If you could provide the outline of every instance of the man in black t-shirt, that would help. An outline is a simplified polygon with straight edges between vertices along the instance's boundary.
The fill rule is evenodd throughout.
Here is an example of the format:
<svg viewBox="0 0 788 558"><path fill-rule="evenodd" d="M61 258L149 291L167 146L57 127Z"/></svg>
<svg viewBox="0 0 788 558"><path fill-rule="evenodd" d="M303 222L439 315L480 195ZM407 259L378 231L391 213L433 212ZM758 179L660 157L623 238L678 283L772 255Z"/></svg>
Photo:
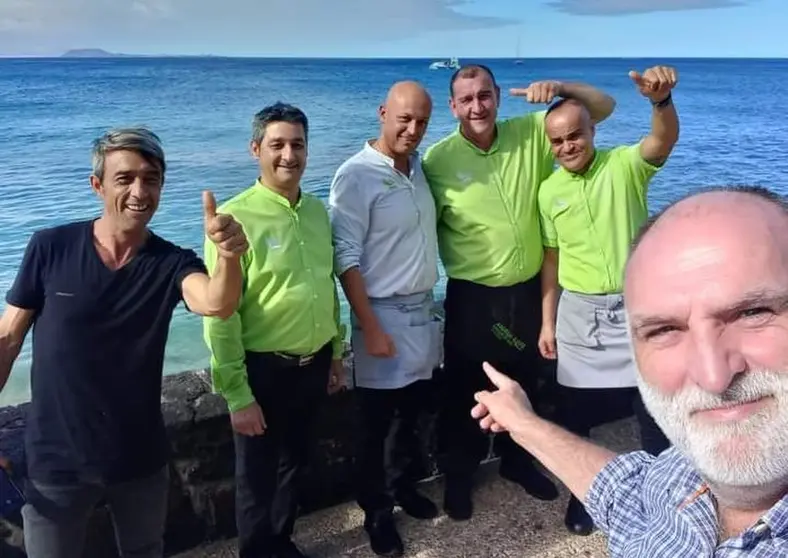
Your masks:
<svg viewBox="0 0 788 558"><path fill-rule="evenodd" d="M87 523L94 505L106 498L112 512L118 545L124 557L162 557L168 490L167 441L160 406L163 359L173 309L182 299L191 311L204 316L226 317L234 312L241 290L240 257L248 247L242 228L230 215L216 215L216 203L211 192L202 193L206 234L217 246L220 256L210 276L196 252L178 247L153 233L147 226L158 205L164 181L165 158L158 136L143 128L112 130L94 142L91 186L104 202L101 217L36 231L28 243L18 275L6 297L7 305L0 321L0 390L5 384L28 330L33 327L32 396L28 412L25 443L28 467L27 502L22 511L27 555L31 558L81 558Z"/></svg>

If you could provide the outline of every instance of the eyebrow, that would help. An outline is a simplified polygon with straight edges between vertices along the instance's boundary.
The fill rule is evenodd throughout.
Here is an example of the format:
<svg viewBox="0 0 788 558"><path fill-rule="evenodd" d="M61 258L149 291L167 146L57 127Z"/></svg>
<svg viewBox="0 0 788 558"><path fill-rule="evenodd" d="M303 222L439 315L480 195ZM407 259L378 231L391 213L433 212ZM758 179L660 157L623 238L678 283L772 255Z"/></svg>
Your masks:
<svg viewBox="0 0 788 558"><path fill-rule="evenodd" d="M779 312L788 309L788 290L758 289L746 293L733 303L714 311L713 316L718 319L729 320L746 310L758 307L767 307ZM676 317L667 315L644 315L634 314L631 318L632 330L637 331L654 326L660 326L677 322Z"/></svg>

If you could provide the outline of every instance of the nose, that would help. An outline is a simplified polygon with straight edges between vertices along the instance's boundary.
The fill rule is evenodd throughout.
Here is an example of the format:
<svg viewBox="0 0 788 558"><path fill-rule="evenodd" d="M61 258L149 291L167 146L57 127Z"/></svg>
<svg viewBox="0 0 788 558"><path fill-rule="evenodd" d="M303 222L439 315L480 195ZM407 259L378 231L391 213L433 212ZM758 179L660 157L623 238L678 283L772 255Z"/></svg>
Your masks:
<svg viewBox="0 0 788 558"><path fill-rule="evenodd" d="M477 113L482 112L483 109L481 101L477 98L475 98L472 102L471 108L472 107L472 112Z"/></svg>
<svg viewBox="0 0 788 558"><path fill-rule="evenodd" d="M408 123L407 130L407 132L409 135L414 137L418 135L419 128L419 124L416 121L412 120Z"/></svg>
<svg viewBox="0 0 788 558"><path fill-rule="evenodd" d="M293 161L294 151L293 147L289 145L285 145L282 150L281 153L282 159L287 162Z"/></svg>
<svg viewBox="0 0 788 558"><path fill-rule="evenodd" d="M130 196L134 197L139 199L144 197L146 192L146 186L143 177L137 176L130 186L129 189Z"/></svg>
<svg viewBox="0 0 788 558"><path fill-rule="evenodd" d="M747 369L747 363L745 358L732 335L712 329L695 334L692 339L693 350L689 356L688 367L690 371L691 378L702 390L716 394L721 394L729 387L735 376Z"/></svg>

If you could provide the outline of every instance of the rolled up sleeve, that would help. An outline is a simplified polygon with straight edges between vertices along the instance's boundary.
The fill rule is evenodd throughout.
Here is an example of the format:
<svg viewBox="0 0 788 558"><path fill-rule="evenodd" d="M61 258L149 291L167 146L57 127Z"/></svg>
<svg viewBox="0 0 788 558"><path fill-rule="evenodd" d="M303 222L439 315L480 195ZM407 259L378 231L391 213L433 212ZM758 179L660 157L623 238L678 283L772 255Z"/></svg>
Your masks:
<svg viewBox="0 0 788 558"><path fill-rule="evenodd" d="M639 530L645 523L643 492L644 479L655 458L644 451L638 451L618 456L612 461L596 476L584 501L584 506L598 528L608 536L612 548L623 542L618 539Z"/></svg>
<svg viewBox="0 0 788 558"><path fill-rule="evenodd" d="M347 172L338 172L332 181L329 197L329 209L335 254L335 271L338 277L351 268L360 266L360 262L369 224L369 205L362 189L352 175Z"/></svg>

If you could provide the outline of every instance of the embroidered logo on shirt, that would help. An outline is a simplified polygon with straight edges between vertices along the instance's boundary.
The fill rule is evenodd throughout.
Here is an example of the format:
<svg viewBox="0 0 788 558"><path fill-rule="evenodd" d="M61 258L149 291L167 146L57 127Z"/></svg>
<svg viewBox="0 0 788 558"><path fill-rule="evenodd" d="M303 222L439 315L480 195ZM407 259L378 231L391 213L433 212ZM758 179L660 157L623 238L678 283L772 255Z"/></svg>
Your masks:
<svg viewBox="0 0 788 558"><path fill-rule="evenodd" d="M465 185L469 184L473 179L473 177L470 173L466 173L461 171L457 173L456 177L459 182Z"/></svg>
<svg viewBox="0 0 788 558"><path fill-rule="evenodd" d="M556 199L554 203L555 208L558 209L563 209L567 207L568 206L567 202L562 199Z"/></svg>
<svg viewBox="0 0 788 558"><path fill-rule="evenodd" d="M383 180L383 186L388 189L392 189L396 187L397 185L396 181L392 178L387 178Z"/></svg>
<svg viewBox="0 0 788 558"><path fill-rule="evenodd" d="M274 250L281 248L281 243L275 238L271 237L267 237L266 239L266 243L269 249Z"/></svg>

